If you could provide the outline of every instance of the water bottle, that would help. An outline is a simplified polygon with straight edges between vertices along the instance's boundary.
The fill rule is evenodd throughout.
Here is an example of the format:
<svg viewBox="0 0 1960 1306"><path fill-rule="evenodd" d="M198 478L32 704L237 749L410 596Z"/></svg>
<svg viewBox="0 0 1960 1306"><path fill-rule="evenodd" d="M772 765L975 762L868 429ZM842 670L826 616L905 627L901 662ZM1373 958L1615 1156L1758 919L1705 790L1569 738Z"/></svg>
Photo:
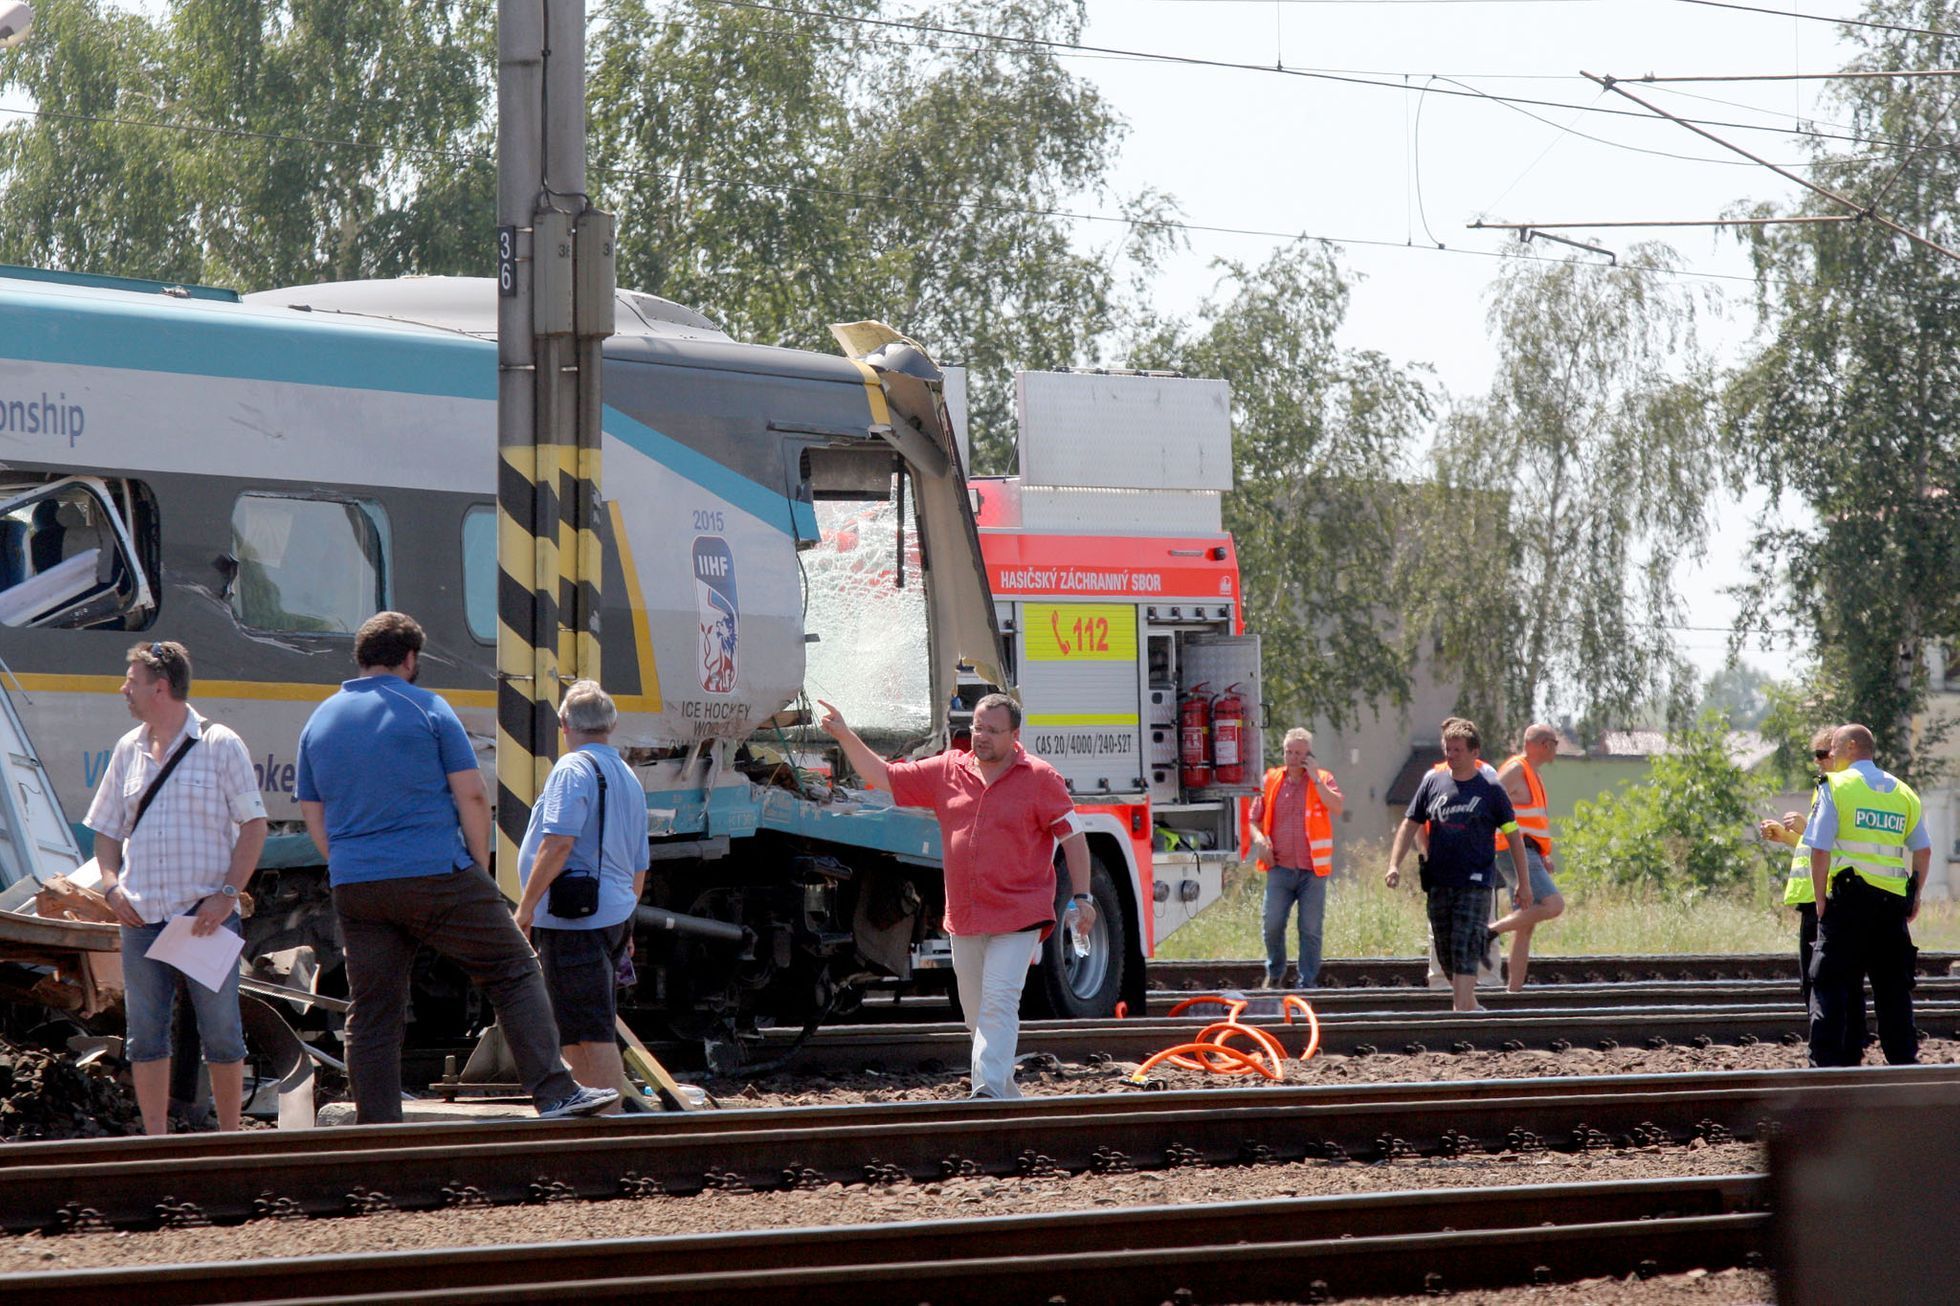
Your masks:
<svg viewBox="0 0 1960 1306"><path fill-rule="evenodd" d="M1070 948L1076 958L1086 958L1090 951L1088 935L1080 926L1080 905L1072 899L1065 911L1063 921Z"/></svg>

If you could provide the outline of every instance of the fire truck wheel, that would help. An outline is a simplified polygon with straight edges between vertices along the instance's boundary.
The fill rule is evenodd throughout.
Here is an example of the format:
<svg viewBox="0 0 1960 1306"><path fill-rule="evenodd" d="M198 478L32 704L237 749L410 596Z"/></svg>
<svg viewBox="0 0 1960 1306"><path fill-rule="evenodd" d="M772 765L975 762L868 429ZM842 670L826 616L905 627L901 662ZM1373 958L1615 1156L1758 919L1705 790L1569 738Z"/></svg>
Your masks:
<svg viewBox="0 0 1960 1306"><path fill-rule="evenodd" d="M1111 1016L1123 993L1129 954L1130 922L1113 879L1099 856L1092 860L1091 890L1095 899L1097 920L1089 932L1089 955L1076 957L1060 924L1042 946L1040 960L1029 977L1024 991L1023 1014L1031 1018L1078 1018ZM1068 875L1058 867L1058 919L1068 902Z"/></svg>

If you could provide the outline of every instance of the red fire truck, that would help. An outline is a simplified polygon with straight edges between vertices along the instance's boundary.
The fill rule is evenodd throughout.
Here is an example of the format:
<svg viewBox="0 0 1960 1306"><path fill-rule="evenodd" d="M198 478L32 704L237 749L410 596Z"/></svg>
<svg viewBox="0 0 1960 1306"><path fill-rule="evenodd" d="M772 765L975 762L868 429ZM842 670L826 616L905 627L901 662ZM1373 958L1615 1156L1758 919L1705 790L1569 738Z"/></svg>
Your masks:
<svg viewBox="0 0 1960 1306"><path fill-rule="evenodd" d="M1222 868L1235 860L1246 807L1264 774L1259 637L1245 634L1236 553L1219 515L1233 470L1227 383L1147 373L1043 372L1017 376L1018 475L971 481L988 578L1024 713L1022 744L1055 766L1069 785L1090 835L1099 918L1087 957L1076 957L1058 930L1028 988L1033 1006L1059 1016L1104 1014L1121 1001L1141 1013L1144 959L1219 895ZM985 686L962 686L966 708Z"/></svg>

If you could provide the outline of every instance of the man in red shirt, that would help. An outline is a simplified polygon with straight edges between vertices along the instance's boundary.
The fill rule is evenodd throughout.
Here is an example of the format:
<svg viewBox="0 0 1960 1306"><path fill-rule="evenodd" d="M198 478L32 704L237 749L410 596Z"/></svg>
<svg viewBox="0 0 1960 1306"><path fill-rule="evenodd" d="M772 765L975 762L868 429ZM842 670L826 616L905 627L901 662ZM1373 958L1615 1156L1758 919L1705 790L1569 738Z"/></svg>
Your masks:
<svg viewBox="0 0 1960 1306"><path fill-rule="evenodd" d="M898 805L933 809L940 825L946 898L945 928L951 937L955 974L966 1025L973 1037L971 1083L974 1097L1018 1098L1014 1077L1021 991L1040 944L1055 922L1054 852L1058 840L1065 854L1081 931L1090 929L1096 919L1086 838L1076 826L1073 803L1059 774L1048 763L1028 755L1019 745L1020 705L1003 694L983 697L973 715L971 752L950 751L914 762L883 760L856 734L835 707L824 701L820 728L839 743L848 762L869 787L889 791Z"/></svg>
<svg viewBox="0 0 1960 1306"><path fill-rule="evenodd" d="M1316 986L1321 957L1327 878L1332 871L1332 822L1344 811L1344 797L1331 772L1313 766L1312 734L1299 726L1287 731L1283 743L1284 766L1268 770L1250 815L1252 848L1258 869L1267 876L1262 929L1267 955L1264 989L1284 988L1288 916L1297 912L1300 938L1298 985L1305 990Z"/></svg>

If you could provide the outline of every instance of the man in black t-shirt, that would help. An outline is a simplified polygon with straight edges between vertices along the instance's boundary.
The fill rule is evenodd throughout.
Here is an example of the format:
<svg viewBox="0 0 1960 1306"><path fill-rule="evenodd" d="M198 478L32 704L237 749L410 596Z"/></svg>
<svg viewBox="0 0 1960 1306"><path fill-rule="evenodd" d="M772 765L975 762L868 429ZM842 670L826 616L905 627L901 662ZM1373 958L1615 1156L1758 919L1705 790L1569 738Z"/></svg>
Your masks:
<svg viewBox="0 0 1960 1306"><path fill-rule="evenodd" d="M1502 785L1480 773L1476 756L1482 741L1473 722L1453 717L1444 727L1442 741L1447 768L1428 771L1411 800L1395 836L1385 881L1391 889L1399 885L1399 865L1418 833L1427 825L1427 880L1428 914L1441 968L1450 976L1455 1011L1476 1011L1475 988L1478 967L1487 949L1492 891L1496 879L1495 836L1500 831L1515 836L1517 829L1512 802ZM1528 885L1522 838L1511 838L1509 847L1519 884Z"/></svg>

